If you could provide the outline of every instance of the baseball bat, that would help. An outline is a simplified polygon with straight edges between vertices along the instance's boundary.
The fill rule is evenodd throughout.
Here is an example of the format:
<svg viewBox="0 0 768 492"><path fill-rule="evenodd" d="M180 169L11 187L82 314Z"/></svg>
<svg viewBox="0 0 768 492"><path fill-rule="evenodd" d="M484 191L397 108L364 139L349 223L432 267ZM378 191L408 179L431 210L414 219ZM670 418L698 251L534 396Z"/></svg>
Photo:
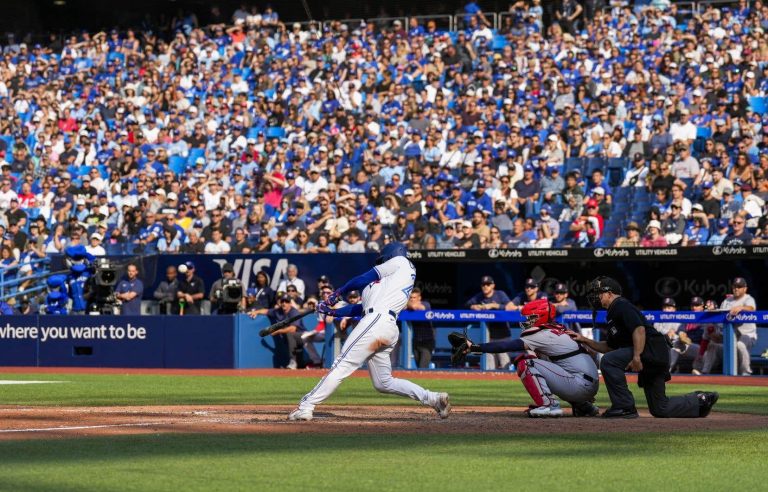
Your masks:
<svg viewBox="0 0 768 492"><path fill-rule="evenodd" d="M314 310L307 310L296 315L271 325L263 329L259 333L260 337L266 337L283 328L290 325L295 322L315 312Z"/></svg>

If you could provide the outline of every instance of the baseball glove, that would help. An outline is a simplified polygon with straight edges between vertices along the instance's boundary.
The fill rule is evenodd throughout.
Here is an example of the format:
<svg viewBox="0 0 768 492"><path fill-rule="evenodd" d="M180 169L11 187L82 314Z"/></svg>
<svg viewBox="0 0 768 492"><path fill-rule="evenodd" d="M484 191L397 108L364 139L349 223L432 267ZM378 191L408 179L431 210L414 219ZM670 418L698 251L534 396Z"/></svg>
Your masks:
<svg viewBox="0 0 768 492"><path fill-rule="evenodd" d="M448 335L448 339L452 346L451 362L453 366L460 366L464 363L471 346L475 344L467 337L465 333L457 332L452 332Z"/></svg>

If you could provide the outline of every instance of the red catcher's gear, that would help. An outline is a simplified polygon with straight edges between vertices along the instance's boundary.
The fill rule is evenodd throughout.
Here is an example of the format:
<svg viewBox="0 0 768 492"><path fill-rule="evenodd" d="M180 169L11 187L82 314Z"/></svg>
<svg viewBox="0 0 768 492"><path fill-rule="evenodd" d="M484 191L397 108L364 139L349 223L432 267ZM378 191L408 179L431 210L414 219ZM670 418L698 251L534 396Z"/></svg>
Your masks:
<svg viewBox="0 0 768 492"><path fill-rule="evenodd" d="M546 299L538 299L525 304L521 310L521 315L527 319L520 324L524 331L535 327L539 327L546 324L554 322L556 314L556 307Z"/></svg>

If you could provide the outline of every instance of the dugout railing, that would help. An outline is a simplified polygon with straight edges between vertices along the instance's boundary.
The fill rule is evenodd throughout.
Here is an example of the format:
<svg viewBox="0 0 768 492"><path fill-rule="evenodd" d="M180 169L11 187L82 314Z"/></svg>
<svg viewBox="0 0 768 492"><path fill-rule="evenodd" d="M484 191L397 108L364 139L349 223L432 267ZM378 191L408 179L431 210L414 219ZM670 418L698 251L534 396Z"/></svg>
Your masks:
<svg viewBox="0 0 768 492"><path fill-rule="evenodd" d="M432 324L436 331L437 349L447 348L445 340L449 331L460 330L467 326L469 337L480 344L489 341L488 323L510 323L510 327L517 328L522 318L517 311L475 311L453 310L430 310L426 311L401 311L398 321L401 327L401 343L400 364L405 369L415 369L412 346L414 322L427 322ZM747 323L754 323L758 325L768 325L768 311L760 311L744 312L733 318L724 311L693 312L689 311L665 312L661 311L645 311L644 314L650 322L709 324L718 324L723 326L723 375L737 375L736 334L734 324ZM567 325L579 323L587 335L599 340L600 330L591 330L593 323L591 311L575 311L559 315L557 320ZM763 366L760 354L766 349L765 335L753 348L751 353L753 365ZM597 317L597 328L605 321L605 311L600 311ZM486 370L486 357L480 357L480 369ZM512 333L519 334L519 329Z"/></svg>

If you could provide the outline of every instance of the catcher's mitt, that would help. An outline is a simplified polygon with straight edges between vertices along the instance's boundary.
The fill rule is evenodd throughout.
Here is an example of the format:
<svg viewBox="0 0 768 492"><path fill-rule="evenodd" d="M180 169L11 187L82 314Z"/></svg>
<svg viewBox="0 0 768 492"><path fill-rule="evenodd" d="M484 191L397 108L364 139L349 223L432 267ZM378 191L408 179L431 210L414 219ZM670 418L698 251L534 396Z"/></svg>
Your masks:
<svg viewBox="0 0 768 492"><path fill-rule="evenodd" d="M451 344L453 349L451 357L452 366L460 366L465 362L467 354L470 350L470 346L475 346L473 342L467 337L465 333L457 332L452 332L448 335L448 339Z"/></svg>

